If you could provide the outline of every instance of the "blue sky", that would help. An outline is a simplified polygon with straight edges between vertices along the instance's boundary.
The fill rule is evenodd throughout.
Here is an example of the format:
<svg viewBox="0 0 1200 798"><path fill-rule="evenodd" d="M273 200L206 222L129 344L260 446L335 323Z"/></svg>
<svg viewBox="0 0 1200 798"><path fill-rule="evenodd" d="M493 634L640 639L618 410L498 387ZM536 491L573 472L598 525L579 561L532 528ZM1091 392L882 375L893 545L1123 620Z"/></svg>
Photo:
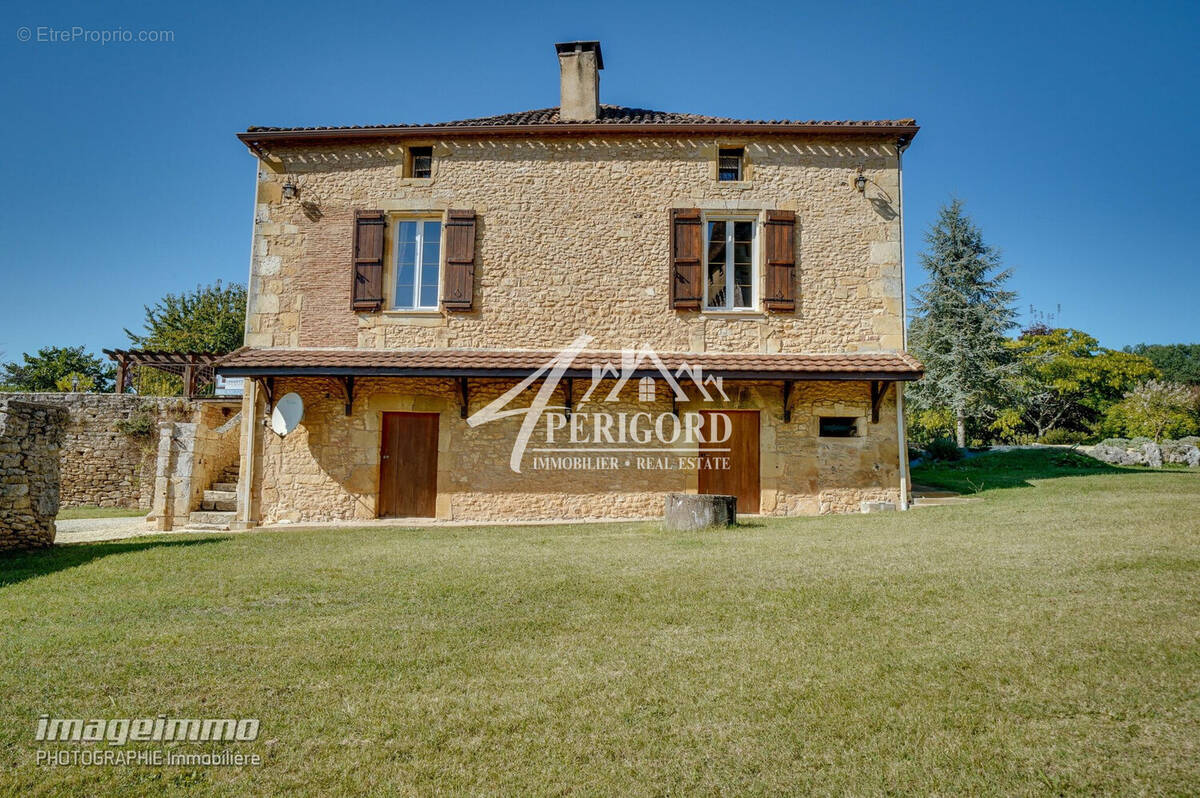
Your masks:
<svg viewBox="0 0 1200 798"><path fill-rule="evenodd" d="M1014 272L1021 311L1061 312L1054 323L1088 330L1108 346L1196 340L1200 273L1191 139L1200 120L1200 4L1080 2L692 3L322 3L298 1L283 3L107 3L5 4L0 32L5 122L0 133L0 349L10 361L40 346L86 344L91 350L128 344L122 328L140 328L144 303L215 280L246 280L255 164L233 134L251 124L294 125L440 121L558 104L554 41L597 38L603 42L602 101L616 104L749 118L916 118L924 128L904 160L910 289L924 279L916 258L939 205L958 195ZM22 26L108 30L172 30L173 43L19 42Z"/></svg>

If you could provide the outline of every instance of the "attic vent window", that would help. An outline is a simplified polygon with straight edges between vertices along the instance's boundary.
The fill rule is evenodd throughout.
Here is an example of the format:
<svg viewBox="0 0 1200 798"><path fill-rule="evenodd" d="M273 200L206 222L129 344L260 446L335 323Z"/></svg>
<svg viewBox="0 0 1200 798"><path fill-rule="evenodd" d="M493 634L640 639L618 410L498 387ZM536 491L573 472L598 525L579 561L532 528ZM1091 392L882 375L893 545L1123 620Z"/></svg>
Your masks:
<svg viewBox="0 0 1200 798"><path fill-rule="evenodd" d="M719 148L718 153L718 181L741 181L743 177L744 148Z"/></svg>
<svg viewBox="0 0 1200 798"><path fill-rule="evenodd" d="M421 147L411 147L409 151L409 176L415 178L430 178L432 173L432 146L423 146Z"/></svg>

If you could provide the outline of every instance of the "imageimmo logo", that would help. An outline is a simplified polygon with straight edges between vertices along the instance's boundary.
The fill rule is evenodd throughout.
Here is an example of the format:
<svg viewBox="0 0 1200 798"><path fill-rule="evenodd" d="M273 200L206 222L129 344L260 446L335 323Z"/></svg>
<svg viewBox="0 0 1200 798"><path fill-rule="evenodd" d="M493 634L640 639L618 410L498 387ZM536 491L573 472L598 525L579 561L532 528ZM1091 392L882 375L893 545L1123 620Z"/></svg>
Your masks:
<svg viewBox="0 0 1200 798"><path fill-rule="evenodd" d="M250 742L257 739L259 731L259 720L254 718L232 719L199 719L173 718L163 715L152 718L113 718L107 719L51 718L47 713L39 716L36 726L35 741L42 742L105 743L111 746L123 746L130 742Z"/></svg>
<svg viewBox="0 0 1200 798"><path fill-rule="evenodd" d="M728 400L721 378L704 374L702 367L681 363L673 372L649 346L621 350L619 363L608 362L590 367L590 384L574 408L549 404L568 370L594 337L582 335L511 389L468 418L471 427L514 416L524 418L510 456L510 470L520 474L526 451L534 453L534 468L574 470L613 470L623 466L646 470L677 469L728 469L732 424L729 416L718 411L677 413L648 410L614 410L629 382L639 374L654 373L637 379L638 402L651 405L657 400L659 380L676 402ZM538 380L541 384L528 407L509 406ZM540 428L545 445L529 446ZM612 381L611 388L602 396L597 393L604 381ZM690 384L696 396L690 396L682 385Z"/></svg>

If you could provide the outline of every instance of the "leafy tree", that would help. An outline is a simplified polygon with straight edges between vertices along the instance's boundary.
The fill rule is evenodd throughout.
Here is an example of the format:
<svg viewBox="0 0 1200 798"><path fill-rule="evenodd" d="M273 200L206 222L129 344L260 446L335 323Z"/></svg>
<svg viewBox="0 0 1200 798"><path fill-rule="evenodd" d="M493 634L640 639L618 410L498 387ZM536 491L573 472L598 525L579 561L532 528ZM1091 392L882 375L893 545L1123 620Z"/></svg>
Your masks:
<svg viewBox="0 0 1200 798"><path fill-rule="evenodd" d="M1159 442L1165 437L1175 438L1196 434L1200 429L1200 389L1182 384L1151 379L1133 389L1123 400L1110 408L1103 423L1106 434L1127 437L1146 436Z"/></svg>
<svg viewBox="0 0 1200 798"><path fill-rule="evenodd" d="M133 348L179 352L213 352L223 354L237 349L243 344L246 307L246 288L238 283L224 285L219 281L213 285L196 287L195 291L178 294L168 294L152 306L145 306L145 331L141 335L125 329ZM152 395L175 395L182 391L182 378L155 369L145 368L135 377L139 392Z"/></svg>
<svg viewBox="0 0 1200 798"><path fill-rule="evenodd" d="M23 354L23 363L10 362L3 365L3 375L0 379L7 391L37 391L52 392L58 390L60 381L65 379L69 382L71 375L79 375L81 382L85 379L93 381L89 390L103 392L109 390L114 373L113 364L86 352L83 346L73 347L42 347L35 355Z"/></svg>
<svg viewBox="0 0 1200 798"><path fill-rule="evenodd" d="M224 285L219 281L213 285L197 287L196 291L179 294L168 294L152 306L146 306L145 333L140 335L125 329L133 348L166 350L176 352L203 352L228 353L240 347L243 342L246 307L246 287L237 283Z"/></svg>
<svg viewBox="0 0 1200 798"><path fill-rule="evenodd" d="M67 393L74 392L84 393L92 391L95 386L95 379L79 372L72 372L56 381L56 389L61 392Z"/></svg>
<svg viewBox="0 0 1200 798"><path fill-rule="evenodd" d="M980 230L964 212L961 201L956 199L940 210L939 217L926 236L928 251L920 257L931 279L917 290L914 302L915 317L910 327L910 346L926 367L926 376L909 390L915 409L948 408L954 415L957 445L965 447L968 418L980 424L1003 408L1006 380L1013 371L1012 356L1006 344L1006 332L1015 326L1014 293L1003 288L1012 272L1000 269L1000 254L984 243Z"/></svg>
<svg viewBox="0 0 1200 798"><path fill-rule="evenodd" d="M1125 347L1123 351L1146 357L1152 361L1167 381L1195 385L1200 385L1200 342L1191 344L1141 344Z"/></svg>
<svg viewBox="0 0 1200 798"><path fill-rule="evenodd" d="M1041 439L1052 429L1086 429L1104 414L1106 410L1141 382L1160 375L1153 363L1145 357L1101 347L1097 339L1081 331L1066 328L1054 329L1038 326L1026 330L1008 346L1017 359L1019 370L1012 382L1016 402L1023 417Z"/></svg>

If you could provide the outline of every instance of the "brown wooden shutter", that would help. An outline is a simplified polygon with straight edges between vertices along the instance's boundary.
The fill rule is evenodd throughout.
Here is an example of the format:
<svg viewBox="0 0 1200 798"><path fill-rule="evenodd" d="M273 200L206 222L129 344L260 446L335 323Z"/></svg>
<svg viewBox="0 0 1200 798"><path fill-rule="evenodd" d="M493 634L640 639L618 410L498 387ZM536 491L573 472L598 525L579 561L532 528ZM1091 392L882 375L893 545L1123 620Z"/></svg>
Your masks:
<svg viewBox="0 0 1200 798"><path fill-rule="evenodd" d="M356 312L379 311L383 303L383 267L386 218L382 210L357 210L355 216L352 274L352 310Z"/></svg>
<svg viewBox="0 0 1200 798"><path fill-rule="evenodd" d="M446 232L446 269L442 302L443 308L447 310L468 310L472 309L475 263L476 213L472 210L449 210L447 215Z"/></svg>
<svg viewBox="0 0 1200 798"><path fill-rule="evenodd" d="M671 304L673 308L699 310L701 306L703 283L701 271L701 256L703 241L700 210L695 208L671 209Z"/></svg>
<svg viewBox="0 0 1200 798"><path fill-rule="evenodd" d="M766 267L764 299L765 309L772 311L795 311L795 305L795 213L791 211L775 210L768 210L766 214L765 237Z"/></svg>

